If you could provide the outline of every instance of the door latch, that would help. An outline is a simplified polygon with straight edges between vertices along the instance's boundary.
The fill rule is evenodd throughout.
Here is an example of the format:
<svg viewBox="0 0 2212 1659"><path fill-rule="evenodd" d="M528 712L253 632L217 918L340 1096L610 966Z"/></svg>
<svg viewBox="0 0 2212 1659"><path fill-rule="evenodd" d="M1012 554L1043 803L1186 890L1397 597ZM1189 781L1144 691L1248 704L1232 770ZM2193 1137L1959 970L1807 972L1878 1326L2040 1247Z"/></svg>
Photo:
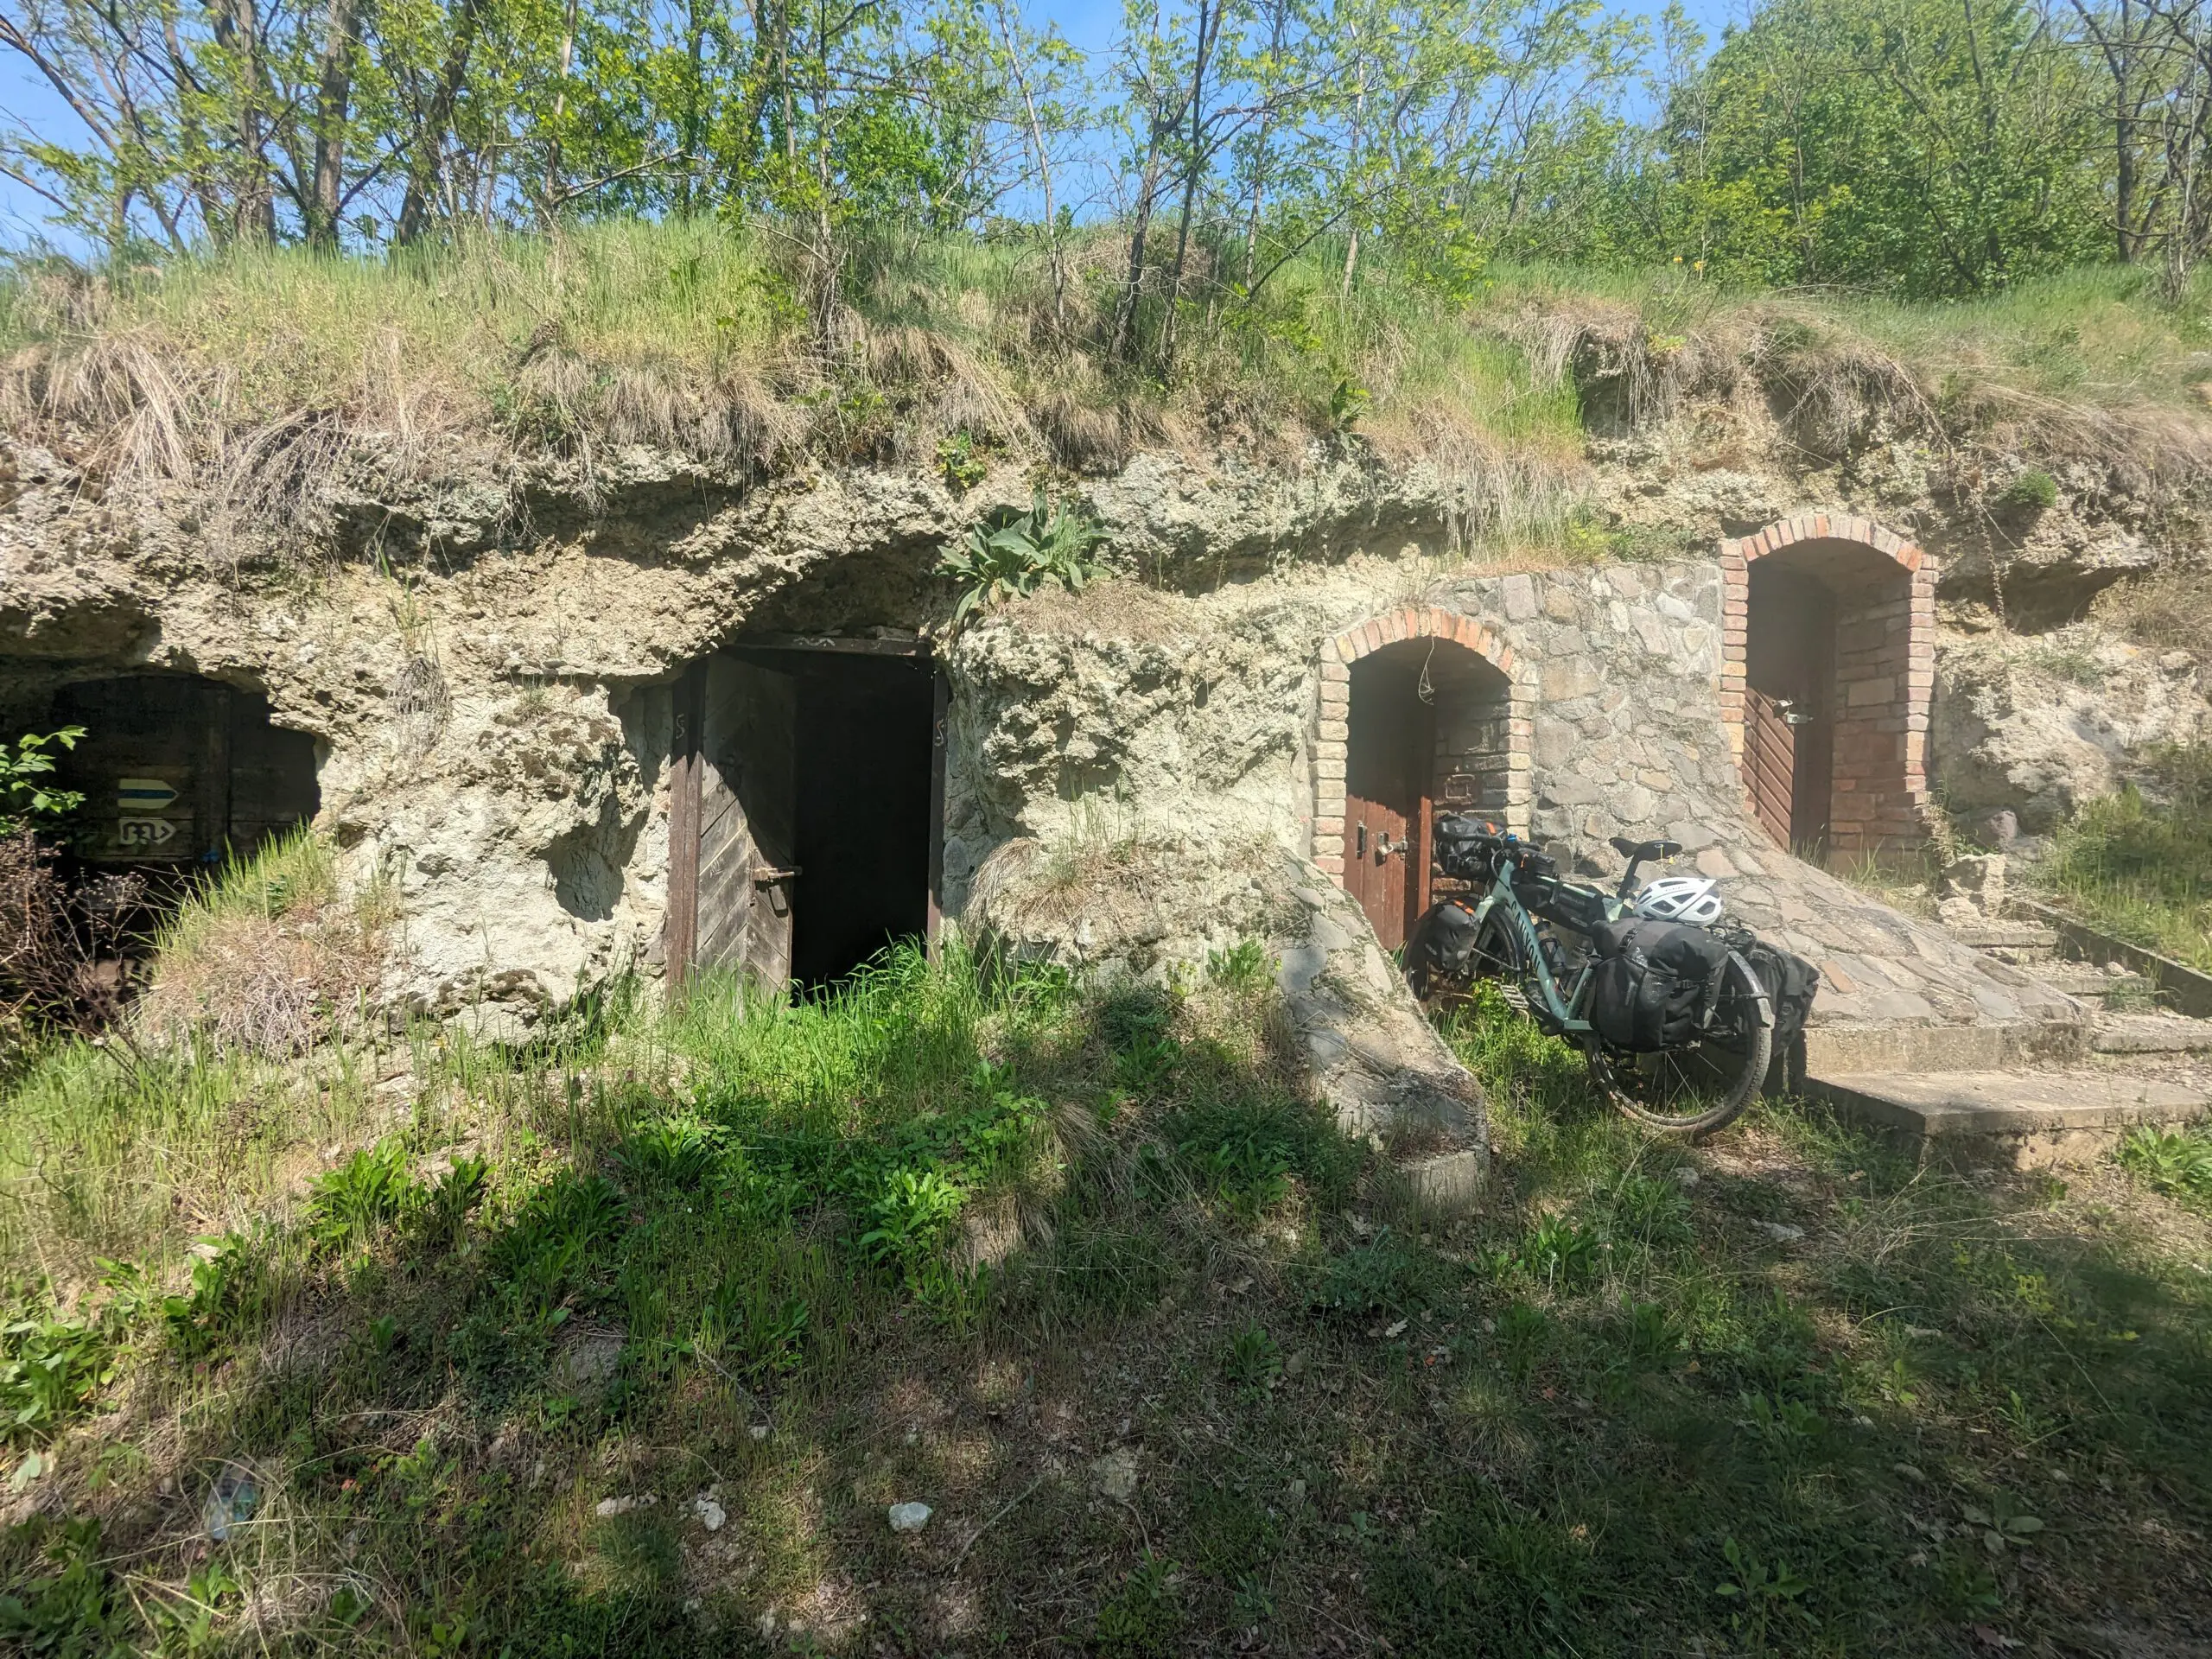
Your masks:
<svg viewBox="0 0 2212 1659"><path fill-rule="evenodd" d="M802 873L800 867L776 867L755 866L753 871L753 880L756 886L764 887L799 877Z"/></svg>

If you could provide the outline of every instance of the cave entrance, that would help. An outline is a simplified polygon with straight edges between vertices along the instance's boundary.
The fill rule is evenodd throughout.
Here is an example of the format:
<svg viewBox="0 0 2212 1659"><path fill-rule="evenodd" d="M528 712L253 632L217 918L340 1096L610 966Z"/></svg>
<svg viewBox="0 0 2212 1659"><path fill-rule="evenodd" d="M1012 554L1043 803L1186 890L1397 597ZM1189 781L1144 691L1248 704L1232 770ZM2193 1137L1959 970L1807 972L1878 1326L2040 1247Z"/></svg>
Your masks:
<svg viewBox="0 0 2212 1659"><path fill-rule="evenodd" d="M1740 766L1753 816L1778 843L1814 861L1912 844L1924 833L1919 811L1933 642L1916 639L1916 571L1868 541L1826 535L1785 543L1750 561L1745 582Z"/></svg>
<svg viewBox="0 0 2212 1659"><path fill-rule="evenodd" d="M893 941L934 938L938 918L945 683L917 641L769 637L743 639L692 669L677 687L672 795L670 909L663 952L674 979L697 969L736 969L765 988L810 989L837 982Z"/></svg>
<svg viewBox="0 0 2212 1659"><path fill-rule="evenodd" d="M56 751L56 779L60 786L84 794L67 842L71 857L90 866L144 866L150 874L250 855L270 838L313 818L320 805L315 739L271 723L270 704L259 693L193 675L149 673L77 682L56 690L33 729L83 727L86 734L73 751Z"/></svg>
<svg viewBox="0 0 2212 1659"><path fill-rule="evenodd" d="M1507 676L1481 655L1448 637L1414 637L1383 645L1351 663L1344 759L1342 885L1360 904L1384 950L1398 950L1433 897L1436 882L1431 862L1431 829L1437 810L1460 810L1509 821L1513 779L1511 686Z"/></svg>

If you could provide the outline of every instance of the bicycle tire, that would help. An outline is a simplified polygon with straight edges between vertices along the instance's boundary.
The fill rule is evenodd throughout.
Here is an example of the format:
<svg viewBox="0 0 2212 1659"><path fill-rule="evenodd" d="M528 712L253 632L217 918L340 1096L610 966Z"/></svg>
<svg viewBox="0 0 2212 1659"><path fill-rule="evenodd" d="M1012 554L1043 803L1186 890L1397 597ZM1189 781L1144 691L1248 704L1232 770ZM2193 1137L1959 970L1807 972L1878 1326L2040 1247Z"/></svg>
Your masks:
<svg viewBox="0 0 2212 1659"><path fill-rule="evenodd" d="M1592 1039L1586 1051L1592 1077L1617 1109L1644 1127L1664 1134L1695 1138L1709 1135L1735 1120L1758 1094L1766 1079L1771 1057L1771 1013L1765 989L1740 956L1732 952L1722 969L1724 979L1713 1023L1717 1034L1685 1046L1649 1054L1609 1051Z"/></svg>

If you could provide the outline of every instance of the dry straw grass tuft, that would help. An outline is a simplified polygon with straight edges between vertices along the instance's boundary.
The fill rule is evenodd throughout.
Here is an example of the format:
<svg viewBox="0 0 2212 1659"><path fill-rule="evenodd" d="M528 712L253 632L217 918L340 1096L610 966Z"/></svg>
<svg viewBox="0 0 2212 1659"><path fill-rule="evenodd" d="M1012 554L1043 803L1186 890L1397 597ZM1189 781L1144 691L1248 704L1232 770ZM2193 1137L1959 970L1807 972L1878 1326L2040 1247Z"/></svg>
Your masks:
<svg viewBox="0 0 2212 1659"><path fill-rule="evenodd" d="M309 831L280 840L227 869L219 882L188 903L161 933L154 980L136 1010L140 1029L152 1040L168 1046L199 1043L276 1058L306 1052L330 1037L357 1034L367 1026L383 968L385 916L380 893L350 901L340 896L332 850Z"/></svg>

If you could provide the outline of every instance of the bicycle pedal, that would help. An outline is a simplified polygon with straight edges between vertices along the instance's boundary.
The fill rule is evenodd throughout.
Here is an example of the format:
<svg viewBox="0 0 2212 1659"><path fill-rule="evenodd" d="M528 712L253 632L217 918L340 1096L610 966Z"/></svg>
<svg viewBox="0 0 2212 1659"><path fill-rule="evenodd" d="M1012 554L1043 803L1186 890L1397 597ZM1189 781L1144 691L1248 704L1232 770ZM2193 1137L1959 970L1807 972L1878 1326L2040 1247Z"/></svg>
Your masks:
<svg viewBox="0 0 2212 1659"><path fill-rule="evenodd" d="M1509 984L1501 988L1503 1000L1518 1014L1526 1018L1531 1013L1531 1004L1526 993L1520 986Z"/></svg>

